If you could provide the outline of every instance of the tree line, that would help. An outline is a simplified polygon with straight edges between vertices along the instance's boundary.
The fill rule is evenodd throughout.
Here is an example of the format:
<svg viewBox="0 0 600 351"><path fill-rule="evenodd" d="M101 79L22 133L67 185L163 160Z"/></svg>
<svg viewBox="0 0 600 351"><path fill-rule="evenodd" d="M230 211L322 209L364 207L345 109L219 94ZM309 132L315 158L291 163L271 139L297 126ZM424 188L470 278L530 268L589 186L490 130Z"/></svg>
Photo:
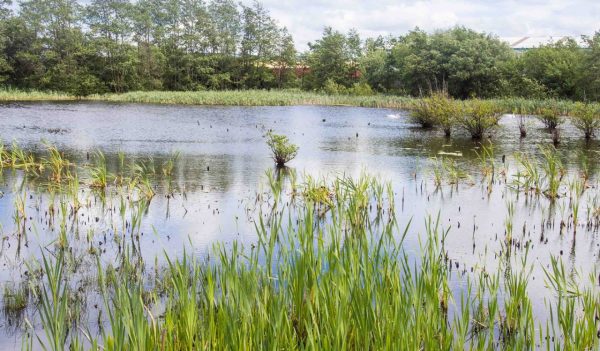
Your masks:
<svg viewBox="0 0 600 351"><path fill-rule="evenodd" d="M600 100L600 32L584 39L586 45L582 48L573 40L560 41L518 54L495 36L461 27L429 33L416 28L405 35L362 39L355 30L344 33L326 27L321 38L309 44L307 52L299 53L288 30L280 25L259 1L246 5L229 0L92 0L84 6L75 0L22 0L14 7L9 0L0 0L0 84L10 88L60 91L82 96L94 93L121 92L140 90L199 90L296 88L338 93L367 95L378 92L416 96L443 89L456 98L512 96L532 98L558 98L582 100Z"/></svg>

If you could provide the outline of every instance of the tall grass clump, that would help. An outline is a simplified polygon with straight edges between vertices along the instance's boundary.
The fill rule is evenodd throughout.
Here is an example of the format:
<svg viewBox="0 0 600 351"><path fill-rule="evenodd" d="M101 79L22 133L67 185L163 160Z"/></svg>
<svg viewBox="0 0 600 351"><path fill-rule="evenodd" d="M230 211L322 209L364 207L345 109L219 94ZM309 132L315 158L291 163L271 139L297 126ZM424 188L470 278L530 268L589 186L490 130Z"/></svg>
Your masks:
<svg viewBox="0 0 600 351"><path fill-rule="evenodd" d="M483 137L497 125L502 114L498 106L494 103L490 101L476 99L465 101L464 112L459 120L459 124L470 134L473 139L478 140L482 139Z"/></svg>
<svg viewBox="0 0 600 351"><path fill-rule="evenodd" d="M296 157L299 147L296 145L290 142L287 136L273 133L269 131L266 135L266 142L272 153L272 157L275 162L277 166L281 167Z"/></svg>
<svg viewBox="0 0 600 351"><path fill-rule="evenodd" d="M583 132L586 140L589 140L594 137L598 129L600 129L600 105L596 104L586 104L578 102L575 106L572 112L572 122L574 126L582 132Z"/></svg>

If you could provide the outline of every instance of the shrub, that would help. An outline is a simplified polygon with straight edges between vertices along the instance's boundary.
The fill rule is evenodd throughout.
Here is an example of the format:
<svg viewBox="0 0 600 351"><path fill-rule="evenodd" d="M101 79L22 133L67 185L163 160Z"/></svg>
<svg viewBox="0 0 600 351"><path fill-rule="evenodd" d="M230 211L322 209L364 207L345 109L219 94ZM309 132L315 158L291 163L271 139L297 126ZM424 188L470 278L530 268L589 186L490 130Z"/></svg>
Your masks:
<svg viewBox="0 0 600 351"><path fill-rule="evenodd" d="M538 119L543 122L547 129L556 129L563 121L562 117L563 113L559 107L556 103L548 103L543 106L538 108L536 114Z"/></svg>
<svg viewBox="0 0 600 351"><path fill-rule="evenodd" d="M355 83L347 90L349 95L360 96L370 96L375 94L371 87L368 83L364 82L360 83Z"/></svg>
<svg viewBox="0 0 600 351"><path fill-rule="evenodd" d="M575 127L584 133L586 140L591 139L595 134L598 129L600 129L600 106L596 105L580 103L576 103L572 113L572 122Z"/></svg>
<svg viewBox="0 0 600 351"><path fill-rule="evenodd" d="M266 135L267 140L267 144L271 150L273 155L273 159L279 167L283 166L297 155L298 146L289 142L288 137L284 135L275 134L269 131Z"/></svg>
<svg viewBox="0 0 600 351"><path fill-rule="evenodd" d="M419 124L423 128L432 128L436 123L435 117L432 113L430 106L426 99L418 99L412 104L411 109L410 117L413 122Z"/></svg>
<svg viewBox="0 0 600 351"><path fill-rule="evenodd" d="M462 115L459 119L459 123L466 131L470 133L473 139L481 139L484 135L484 134L492 129L498 124L501 114L500 110L497 105L492 102L477 99L473 99L465 103L464 111Z"/></svg>
<svg viewBox="0 0 600 351"><path fill-rule="evenodd" d="M450 136L452 127L456 124L457 120L462 112L461 104L449 97L447 93L448 92L440 91L438 92L433 92L429 97L421 99L415 102L411 113L411 117L414 122L419 124L424 128L430 128L436 125L442 126L446 136Z"/></svg>
<svg viewBox="0 0 600 351"><path fill-rule="evenodd" d="M346 94L348 93L348 89L344 86L335 82L334 80L330 79L328 79L325 83L322 89L322 91L326 93L326 94L333 95Z"/></svg>

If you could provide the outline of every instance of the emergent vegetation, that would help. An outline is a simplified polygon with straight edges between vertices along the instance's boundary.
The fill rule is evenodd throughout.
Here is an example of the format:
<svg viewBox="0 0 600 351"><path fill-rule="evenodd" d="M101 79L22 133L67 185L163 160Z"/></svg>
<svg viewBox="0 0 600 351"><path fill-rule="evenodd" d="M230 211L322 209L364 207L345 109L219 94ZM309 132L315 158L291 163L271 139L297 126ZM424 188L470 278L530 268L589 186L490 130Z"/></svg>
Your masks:
<svg viewBox="0 0 600 351"><path fill-rule="evenodd" d="M577 103L572 113L573 117L572 122L574 126L584 133L585 139L588 140L595 136L596 131L600 129L600 106L596 105L587 104L581 103Z"/></svg>
<svg viewBox="0 0 600 351"><path fill-rule="evenodd" d="M290 143L287 136L283 135L276 134L270 131L266 135L267 140L266 141L272 153L273 160L274 160L277 166L282 167L288 162L295 158L299 149L297 145Z"/></svg>

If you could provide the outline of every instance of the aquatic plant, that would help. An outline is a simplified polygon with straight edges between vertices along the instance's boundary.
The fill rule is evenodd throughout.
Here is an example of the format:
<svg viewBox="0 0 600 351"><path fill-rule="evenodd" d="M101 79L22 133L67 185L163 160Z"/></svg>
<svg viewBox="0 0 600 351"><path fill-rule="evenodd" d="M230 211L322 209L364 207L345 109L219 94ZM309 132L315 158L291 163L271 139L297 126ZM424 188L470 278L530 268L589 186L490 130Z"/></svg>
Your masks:
<svg viewBox="0 0 600 351"><path fill-rule="evenodd" d="M45 340L38 336L38 340L45 350L57 351L64 350L70 328L69 315L69 306L68 287L64 277L64 256L61 252L56 259L49 259L44 255L42 256L43 264L43 271L46 278L46 283L41 289L39 315L45 335Z"/></svg>
<svg viewBox="0 0 600 351"><path fill-rule="evenodd" d="M163 175L167 177L171 177L176 163L179 159L181 155L179 152L175 152L163 163L162 168Z"/></svg>
<svg viewBox="0 0 600 351"><path fill-rule="evenodd" d="M64 154L57 149L53 144L46 143L47 153L48 151L48 157L43 160L44 164L48 165L51 173L50 176L51 181L60 182L67 180L71 177L71 169L72 165L70 161L64 157Z"/></svg>
<svg viewBox="0 0 600 351"><path fill-rule="evenodd" d="M464 112L461 118L459 118L459 124L470 134L473 139L477 140L481 139L498 124L501 113L498 106L492 102L483 100L473 99L465 102Z"/></svg>
<svg viewBox="0 0 600 351"><path fill-rule="evenodd" d="M567 113L561 109L560 104L555 101L547 101L542 104L536 111L536 117L544 124L547 129L553 130L557 128L561 124L564 122L563 116Z"/></svg>
<svg viewBox="0 0 600 351"><path fill-rule="evenodd" d="M107 187L108 181L108 173L105 156L101 151L97 150L94 155L95 166L90 167L90 174L91 182L90 186L97 188L103 189Z"/></svg>
<svg viewBox="0 0 600 351"><path fill-rule="evenodd" d="M17 322L22 319L24 310L28 307L30 293L29 288L26 282L22 282L18 284L6 283L4 286L2 297L3 312L10 322L8 323Z"/></svg>
<svg viewBox="0 0 600 351"><path fill-rule="evenodd" d="M572 113L572 122L575 127L584 133L585 139L589 140L596 135L596 131L600 129L600 105L596 104L592 104L576 103Z"/></svg>
<svg viewBox="0 0 600 351"><path fill-rule="evenodd" d="M461 104L451 98L446 91L438 91L436 92L432 92L430 96L415 101L412 108L410 116L413 121L419 124L424 128L430 128L436 125L442 127L446 136L449 137L452 129L456 124L458 118L461 114Z"/></svg>
<svg viewBox="0 0 600 351"><path fill-rule="evenodd" d="M287 136L273 133L270 131L265 135L266 139L266 142L272 153L272 157L275 162L277 166L281 167L296 157L299 148L297 145L290 143Z"/></svg>

